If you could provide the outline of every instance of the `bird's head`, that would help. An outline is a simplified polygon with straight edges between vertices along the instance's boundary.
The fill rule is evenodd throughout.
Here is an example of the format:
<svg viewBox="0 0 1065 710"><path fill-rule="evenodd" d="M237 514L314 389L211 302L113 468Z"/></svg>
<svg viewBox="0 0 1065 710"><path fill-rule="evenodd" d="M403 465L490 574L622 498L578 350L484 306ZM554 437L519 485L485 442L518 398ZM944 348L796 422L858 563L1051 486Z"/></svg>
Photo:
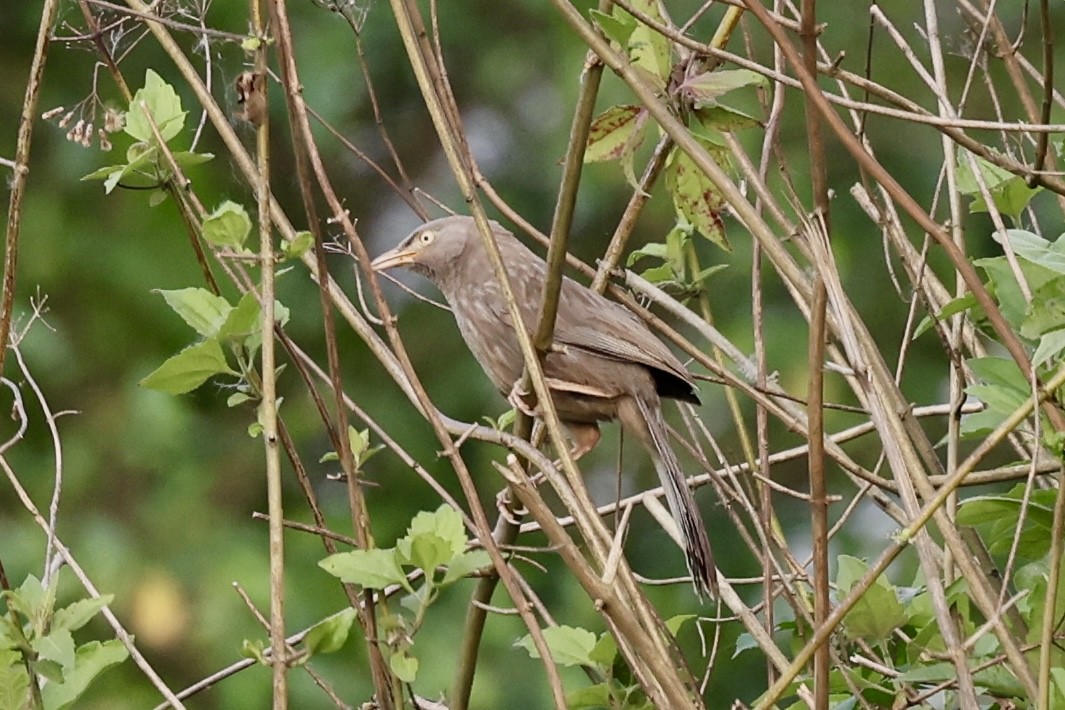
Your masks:
<svg viewBox="0 0 1065 710"><path fill-rule="evenodd" d="M371 264L372 270L381 271L396 267L406 267L438 282L442 276L455 270L456 261L462 256L471 238L479 240L473 219L463 216L453 216L431 221L417 228L394 248L378 256Z"/></svg>

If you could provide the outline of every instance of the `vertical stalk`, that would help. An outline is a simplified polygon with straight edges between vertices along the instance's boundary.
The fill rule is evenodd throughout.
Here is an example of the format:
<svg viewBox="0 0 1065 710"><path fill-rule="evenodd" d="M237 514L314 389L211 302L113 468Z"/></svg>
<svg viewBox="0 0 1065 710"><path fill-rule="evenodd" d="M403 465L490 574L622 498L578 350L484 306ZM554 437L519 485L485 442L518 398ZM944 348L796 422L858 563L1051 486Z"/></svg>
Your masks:
<svg viewBox="0 0 1065 710"><path fill-rule="evenodd" d="M828 510L825 459L823 392L823 364L825 354L827 291L822 274L818 270L813 277L808 353L807 415L808 419L810 507L813 560L814 622L818 627L826 622L829 612ZM813 197L816 207L813 229L823 228L826 244L830 243L829 208L826 159L823 134L818 110L807 93L805 108ZM813 76L817 76L817 57L816 0L803 0L799 34L802 41L802 59L807 71ZM827 710L829 703L829 681L830 647L826 644L817 648L814 657L814 700L816 710Z"/></svg>
<svg viewBox="0 0 1065 710"><path fill-rule="evenodd" d="M274 333L275 310L274 257L270 208L269 110L262 112L256 133L256 156L257 170L256 197L258 209L260 277L260 298L263 315L261 325L261 361L262 395L259 414L265 451L269 522L270 596L270 634L271 642L273 709L280 710L287 708L287 649L284 624L284 588L283 511L277 415L275 342ZM267 77L266 47L262 0L251 0L251 24L254 35L263 40L255 53L255 72L257 77ZM254 87L266 94L268 81L255 81ZM261 100L267 104L265 94Z"/></svg>

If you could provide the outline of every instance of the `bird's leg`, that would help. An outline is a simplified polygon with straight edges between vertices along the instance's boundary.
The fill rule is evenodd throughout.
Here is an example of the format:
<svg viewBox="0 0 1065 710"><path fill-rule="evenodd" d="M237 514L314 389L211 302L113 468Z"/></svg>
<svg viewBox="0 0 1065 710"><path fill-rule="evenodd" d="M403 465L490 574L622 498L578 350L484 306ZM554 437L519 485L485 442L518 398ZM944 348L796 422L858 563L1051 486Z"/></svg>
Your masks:
<svg viewBox="0 0 1065 710"><path fill-rule="evenodd" d="M571 455L575 461L593 449L600 439L601 433L598 424L594 422L589 423L579 422L566 422L573 445L570 451Z"/></svg>
<svg viewBox="0 0 1065 710"><path fill-rule="evenodd" d="M533 393L524 387L521 379L515 381L510 392L507 396L507 402L516 409L530 417L534 418L538 416L536 409L528 404L525 400Z"/></svg>

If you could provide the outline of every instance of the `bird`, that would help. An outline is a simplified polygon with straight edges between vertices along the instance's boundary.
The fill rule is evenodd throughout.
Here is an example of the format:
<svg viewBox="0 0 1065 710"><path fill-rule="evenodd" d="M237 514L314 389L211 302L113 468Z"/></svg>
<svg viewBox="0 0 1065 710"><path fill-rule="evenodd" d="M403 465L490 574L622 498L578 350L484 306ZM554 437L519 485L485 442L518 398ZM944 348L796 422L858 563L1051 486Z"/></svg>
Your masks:
<svg viewBox="0 0 1065 710"><path fill-rule="evenodd" d="M685 560L698 596L718 596L716 569L707 531L675 452L671 448L661 402L665 397L699 405L698 389L686 368L633 312L566 276L561 285L553 341L542 360L544 376L559 417L573 440L573 454L576 459L594 447L600 438L599 421L616 420L640 441L650 454L683 543ZM423 223L392 249L371 261L374 272L403 267L430 279L445 297L467 346L493 384L515 404L525 410L516 387L523 372L524 361L504 297L475 221L469 216L453 215ZM526 329L536 330L547 266L545 262L496 221L489 222Z"/></svg>

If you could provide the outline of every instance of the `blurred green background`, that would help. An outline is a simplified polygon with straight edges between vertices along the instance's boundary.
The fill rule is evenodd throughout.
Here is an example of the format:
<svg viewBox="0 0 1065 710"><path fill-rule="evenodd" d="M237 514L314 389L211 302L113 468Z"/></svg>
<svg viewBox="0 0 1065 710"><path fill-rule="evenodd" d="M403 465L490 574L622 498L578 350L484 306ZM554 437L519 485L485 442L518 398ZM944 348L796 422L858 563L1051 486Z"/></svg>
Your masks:
<svg viewBox="0 0 1065 710"><path fill-rule="evenodd" d="M262 609L268 606L267 530L251 513L266 510L262 444L246 434L254 412L225 407L226 389L213 383L188 396L172 397L142 389L137 382L195 336L152 290L203 285L173 202L149 209L144 193L119 190L107 197L99 184L78 179L122 154L129 140L119 137L112 156L68 142L54 121L37 123L20 249L17 308L24 324L33 298L47 298L44 323L35 323L21 346L29 370L59 418L64 480L58 532L101 590L117 595L113 608L171 687L178 689L238 659L242 639L265 637L230 585L240 583ZM440 3L440 23L450 74L476 156L496 189L541 230L549 226L584 49L547 3L470 1ZM462 208L385 2L369 3L362 38L385 124L416 185L458 209ZM289 3L307 100L347 137L387 167L349 29L338 17L304 0ZM506 409L466 351L449 316L389 288L413 361L440 410L471 422ZM874 319L889 363L897 352L906 308L891 286L878 232L845 196L858 173L832 141L841 159L832 167L834 239L851 298ZM430 431L355 336L340 333L346 390L450 490L459 491L452 470L438 459ZM329 170L373 255L395 243L419 221L368 167L319 130ZM547 701L540 665L512 644L525 631L514 617L490 617L473 706L540 709ZM5 41L0 46L0 156L13 158L18 116L40 11L39 3L8 3L4 10ZM370 461L367 493L378 541L389 546L416 512L439 505L431 491L390 453ZM336 582L316 566L324 551L315 537L290 532L286 538L288 628L295 632L346 603ZM751 352L750 241L734 221L727 222L734 254L699 245L704 264L727 263L730 267L714 277L713 304L719 328L745 351ZM320 421L291 371L281 381L285 415L335 529L350 534L344 486L324 479L337 466L314 463L330 449ZM93 94L105 104L121 106L121 98L85 41L53 43L40 108L72 107ZM630 192L617 165L589 165L582 186L571 250L587 260L600 254ZM932 194L940 161L938 135L873 117L869 128L880 158L921 200ZM418 693L435 698L449 686L469 583L448 590L416 641L422 664ZM774 275L765 278L769 364L791 392L805 392L805 324ZM0 485L0 555L13 584L41 571L44 539L5 483ZM39 407L27 395L32 426L9 460L39 506L46 507L56 462ZM860 73L868 23L866 3L822 3L826 47ZM292 311L289 332L323 363L318 296L299 267L280 279L280 299ZM764 666L756 652L730 659L738 624L726 626L713 696L751 700L763 686ZM126 79L137 88L149 66L177 87L194 126L200 116L169 60L134 25L119 41ZM148 707L159 697L130 661L106 673L78 708ZM528 575L559 621L603 630L577 586L555 565ZM682 573L682 557L644 513L639 513L626 550L637 571L654 576ZM269 705L269 671L254 667L193 698L190 708L255 708ZM914 343L903 387L915 403L928 404L944 397L944 358L928 337ZM340 653L313 661L342 696L356 706L371 693L359 638ZM759 571L715 499L699 493L726 574L746 577ZM216 160L191 172L195 188L209 208L226 198L253 205L249 191L225 160ZM278 92L273 91L275 189L299 227L300 209ZM801 96L791 92L780 144L799 195L808 195ZM719 386L703 385L702 417L734 463L743 459ZM583 463L593 495L606 502L613 494L617 433L610 427L602 445ZM210 41L214 93L234 106L233 83L246 61L238 45ZM878 36L872 75L931 107L927 94ZM841 534L835 550L866 556L879 550L893 527L872 507L863 513L860 535ZM672 206L660 188L639 223L639 240L660 240L672 225ZM501 484L488 462L501 451L470 442L464 448L488 505ZM781 495L776 499L794 549L804 555L806 509ZM238 33L247 27L244 2L212 4L206 24ZM292 673L292 708L329 707L304 673ZM641 452L626 462L625 492L652 485L654 475ZM654 600L680 612L699 611L687 586L651 592ZM305 504L286 465L286 515L308 522ZM84 23L75 3L64 3L57 35L78 35ZM973 254L989 251L988 222L977 216L967 226ZM909 2L878 3L914 41ZM605 77L600 107L631 100L618 79ZM773 471L785 484L806 488L802 462ZM768 62L772 45L753 25L745 25L756 56ZM849 447L857 458L871 464L879 449L862 439ZM350 262L333 256L332 271L353 292ZM709 37L722 11L717 8L695 27L697 36ZM205 46L185 34L180 40L203 68ZM773 449L800 443L774 423ZM198 149L225 155L208 126ZM64 570L62 598L77 598L82 591ZM850 401L840 381L829 377L830 399ZM699 2L669 2L674 17L685 17ZM752 130L742 137L756 158L762 135ZM959 32L956 15L944 13L945 36ZM107 639L110 629L96 622L89 633ZM6 377L25 382L10 357ZM951 72L964 72L965 60L952 56ZM579 687L584 676L570 671L566 681ZM693 651L698 643L690 628L684 640ZM432 293L424 281L407 280L422 292ZM857 421L837 414L834 426ZM751 427L754 408L743 403ZM742 52L742 35L729 48Z"/></svg>

